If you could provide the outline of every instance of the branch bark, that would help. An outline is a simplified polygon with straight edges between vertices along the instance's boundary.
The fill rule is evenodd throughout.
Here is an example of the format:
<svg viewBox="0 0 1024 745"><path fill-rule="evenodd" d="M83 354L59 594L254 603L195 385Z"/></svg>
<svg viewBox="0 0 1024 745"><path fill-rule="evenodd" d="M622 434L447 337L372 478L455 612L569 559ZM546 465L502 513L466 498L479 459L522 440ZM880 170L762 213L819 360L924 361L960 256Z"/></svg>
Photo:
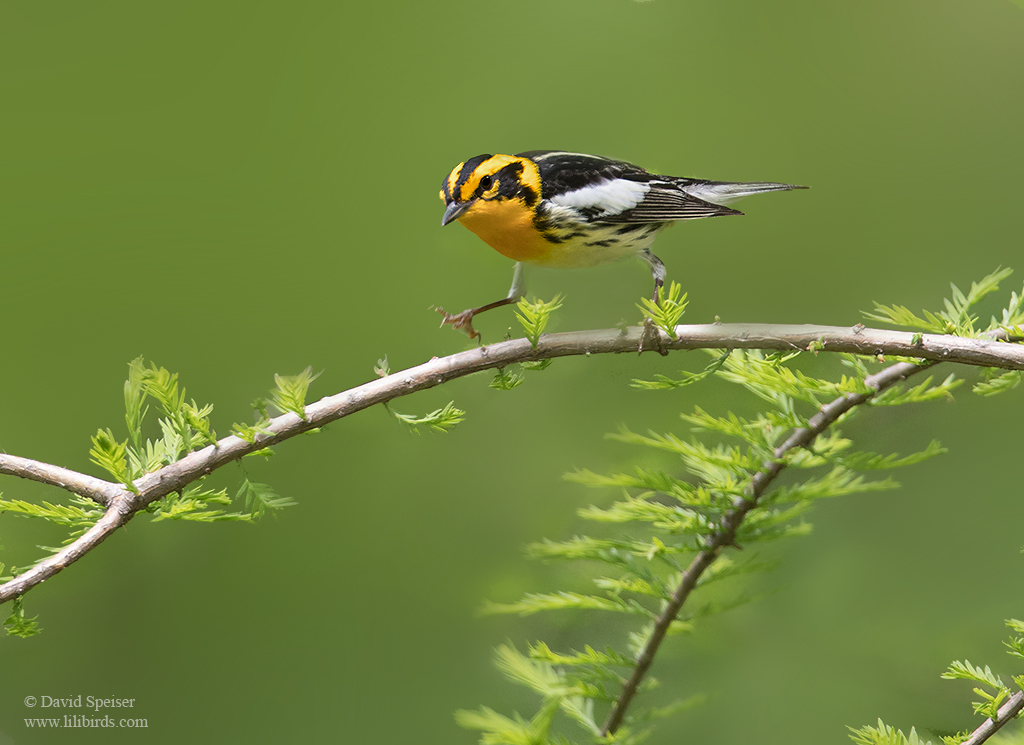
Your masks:
<svg viewBox="0 0 1024 745"><path fill-rule="evenodd" d="M984 742L997 732L1004 725L1024 711L1024 691L1017 691L999 708L996 720L988 719L979 727L960 745L979 745Z"/></svg>
<svg viewBox="0 0 1024 745"><path fill-rule="evenodd" d="M57 466L7 454L0 454L0 474L11 475L58 487L72 493L87 497L102 505L108 505L121 489L120 485L111 483L91 476Z"/></svg>
<svg viewBox="0 0 1024 745"><path fill-rule="evenodd" d="M87 497L108 508L104 516L84 534L57 553L41 561L0 587L0 604L13 599L77 561L146 506L241 457L345 417L363 409L473 373L523 362L569 356L614 353L712 348L719 349L812 350L873 355L897 355L1024 371L1024 346L1002 341L869 329L859 325L854 327L718 323L677 326L675 339L657 330L654 340L639 327L561 333L544 335L534 349L526 339L512 340L449 355L327 397L307 406L304 420L291 412L275 418L253 444L232 435L137 480L135 495L121 485L29 459L0 454L0 473L39 481Z"/></svg>

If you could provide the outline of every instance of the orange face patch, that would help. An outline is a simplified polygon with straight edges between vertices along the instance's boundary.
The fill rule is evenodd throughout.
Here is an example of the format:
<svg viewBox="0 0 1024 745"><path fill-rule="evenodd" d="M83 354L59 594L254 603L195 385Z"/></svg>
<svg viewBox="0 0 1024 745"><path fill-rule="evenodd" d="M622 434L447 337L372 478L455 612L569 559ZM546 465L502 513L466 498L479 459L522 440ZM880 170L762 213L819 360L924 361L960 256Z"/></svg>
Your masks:
<svg viewBox="0 0 1024 745"><path fill-rule="evenodd" d="M541 262L553 246L534 228L532 211L520 199L510 200L490 201L478 200L458 219L463 225L476 234L486 243L503 255L511 259L530 263Z"/></svg>

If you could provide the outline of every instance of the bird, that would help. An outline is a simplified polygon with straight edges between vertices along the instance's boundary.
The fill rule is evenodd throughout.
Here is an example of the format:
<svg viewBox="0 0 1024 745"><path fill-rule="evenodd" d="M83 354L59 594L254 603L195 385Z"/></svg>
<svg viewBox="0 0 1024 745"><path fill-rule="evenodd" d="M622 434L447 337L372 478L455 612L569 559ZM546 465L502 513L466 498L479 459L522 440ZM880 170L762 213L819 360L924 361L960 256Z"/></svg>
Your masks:
<svg viewBox="0 0 1024 745"><path fill-rule="evenodd" d="M666 267L650 248L658 233L676 221L744 214L726 205L748 195L808 187L776 182L729 182L654 174L631 163L595 155L557 150L535 150L515 154L482 154L460 163L443 179L440 197L445 206L442 226L458 221L501 254L516 261L512 285L505 298L454 314L434 308L444 316L442 322L468 334L471 339L481 339L471 322L481 312L517 302L525 291L523 264L557 268L595 267L637 256L650 266L654 281L653 302L658 303L660 290L666 279Z"/></svg>

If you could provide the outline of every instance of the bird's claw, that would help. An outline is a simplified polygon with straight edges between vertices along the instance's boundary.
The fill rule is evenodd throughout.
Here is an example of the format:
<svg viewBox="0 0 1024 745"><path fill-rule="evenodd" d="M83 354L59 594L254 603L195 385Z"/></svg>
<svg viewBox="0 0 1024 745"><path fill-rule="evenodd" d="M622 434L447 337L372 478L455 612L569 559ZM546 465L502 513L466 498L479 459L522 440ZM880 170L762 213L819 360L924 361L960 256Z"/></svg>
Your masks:
<svg viewBox="0 0 1024 745"><path fill-rule="evenodd" d="M479 333L472 327L472 320L475 314L475 310L469 309L456 314L450 314L440 307L433 308L443 316L441 326L448 325L467 334L472 340L478 340L481 338Z"/></svg>
<svg viewBox="0 0 1024 745"><path fill-rule="evenodd" d="M669 352L664 343L661 334L650 318L646 318L644 324L638 347L638 354L642 354L645 349L657 351L660 355L667 356Z"/></svg>

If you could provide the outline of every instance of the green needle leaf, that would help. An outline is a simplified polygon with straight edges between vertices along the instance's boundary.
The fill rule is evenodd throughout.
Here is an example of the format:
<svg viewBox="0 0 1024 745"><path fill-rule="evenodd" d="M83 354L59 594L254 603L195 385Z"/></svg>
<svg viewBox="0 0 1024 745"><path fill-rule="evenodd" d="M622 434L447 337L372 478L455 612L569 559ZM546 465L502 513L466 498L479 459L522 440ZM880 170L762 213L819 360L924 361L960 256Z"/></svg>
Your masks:
<svg viewBox="0 0 1024 745"><path fill-rule="evenodd" d="M517 317L524 329L526 336L530 341L532 347L536 348L540 338L544 331L553 312L561 307L562 295L557 295L552 301L546 302L538 300L531 302L521 298L517 305L518 310Z"/></svg>

